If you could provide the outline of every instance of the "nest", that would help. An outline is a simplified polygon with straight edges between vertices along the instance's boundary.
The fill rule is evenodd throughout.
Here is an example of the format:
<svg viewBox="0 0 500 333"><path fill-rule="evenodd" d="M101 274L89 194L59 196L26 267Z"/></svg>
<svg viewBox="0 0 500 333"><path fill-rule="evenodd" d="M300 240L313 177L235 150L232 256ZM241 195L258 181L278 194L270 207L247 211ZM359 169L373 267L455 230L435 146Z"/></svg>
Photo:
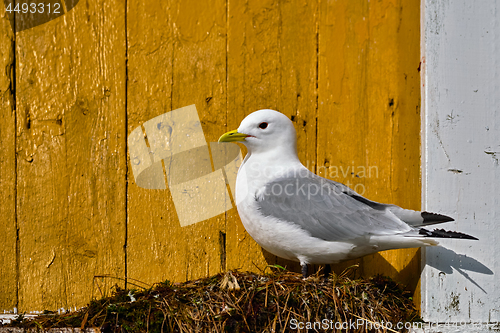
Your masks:
<svg viewBox="0 0 500 333"><path fill-rule="evenodd" d="M88 306L77 311L61 314L46 313L31 320L20 316L9 325L27 328L46 329L60 327L99 328L101 332L238 332L341 332L393 332L402 330L394 326L399 322L406 323L420 321L409 292L388 277L378 276L367 279L351 279L352 268L338 276L333 274L327 279L318 273L304 280L299 274L287 271L274 264L269 274L231 271L211 277L182 283L161 282L148 289L122 289L115 286L111 297L91 301Z"/></svg>

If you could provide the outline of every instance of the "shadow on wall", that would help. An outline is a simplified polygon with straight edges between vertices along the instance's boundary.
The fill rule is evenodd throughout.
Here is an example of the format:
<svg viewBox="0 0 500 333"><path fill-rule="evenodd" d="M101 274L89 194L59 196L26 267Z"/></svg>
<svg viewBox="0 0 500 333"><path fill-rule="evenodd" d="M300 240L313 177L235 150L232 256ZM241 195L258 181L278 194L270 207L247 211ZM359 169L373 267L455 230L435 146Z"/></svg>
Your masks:
<svg viewBox="0 0 500 333"><path fill-rule="evenodd" d="M466 271L474 272L488 275L492 275L495 273L486 266L477 260L464 254L459 254L449 249L439 246L440 247L427 248L427 260L426 264L440 271L439 275L446 274L453 274L454 270L459 273L485 293L487 293L483 288L470 277Z"/></svg>
<svg viewBox="0 0 500 333"><path fill-rule="evenodd" d="M54 0L34 2L20 2L12 0L4 0L5 10L10 22L12 30L15 32L19 32L28 29L41 25L57 18L65 14L75 7L80 0L66 0L62 1L58 0Z"/></svg>
<svg viewBox="0 0 500 333"><path fill-rule="evenodd" d="M418 250L404 269L398 272L383 256L378 253L361 258L331 265L333 273L340 274L348 268L359 263L359 269L355 271L355 277L367 277L379 274L390 277L394 280L403 284L408 291L415 292L423 269L420 263L420 254L421 250ZM460 254L441 246L425 249L428 251L433 251L433 257L436 260L428 260L427 264L432 267L440 271L440 274L453 274L454 270L459 273L476 286L486 293L486 291L468 275L466 271L470 271L488 275L494 274L494 272L477 260L466 255ZM299 263L277 257L263 249L262 250L266 262L270 265L277 264L297 273L301 273L301 268ZM363 261L377 261L376 267L371 267L369 272L363 269ZM310 273L314 273L322 266L320 265L311 265Z"/></svg>

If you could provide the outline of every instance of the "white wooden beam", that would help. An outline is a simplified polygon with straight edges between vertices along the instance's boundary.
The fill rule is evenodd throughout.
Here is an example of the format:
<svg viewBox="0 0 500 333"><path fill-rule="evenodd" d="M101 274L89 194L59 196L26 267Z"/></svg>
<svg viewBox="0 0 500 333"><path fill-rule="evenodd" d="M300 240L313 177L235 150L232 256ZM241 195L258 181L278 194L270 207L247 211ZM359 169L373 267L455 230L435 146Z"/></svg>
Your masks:
<svg viewBox="0 0 500 333"><path fill-rule="evenodd" d="M422 257L424 268L422 278L422 316L425 321L435 323L482 323L483 326L462 325L461 331L478 331L487 330L487 324L499 323L500 317L500 207L500 2L495 0L472 1L468 0L422 0L422 104L423 108L422 125L422 207L428 211L446 214L454 217L456 221L443 224L444 229L464 232L478 237L480 241L456 240L441 240L442 247L425 248Z"/></svg>

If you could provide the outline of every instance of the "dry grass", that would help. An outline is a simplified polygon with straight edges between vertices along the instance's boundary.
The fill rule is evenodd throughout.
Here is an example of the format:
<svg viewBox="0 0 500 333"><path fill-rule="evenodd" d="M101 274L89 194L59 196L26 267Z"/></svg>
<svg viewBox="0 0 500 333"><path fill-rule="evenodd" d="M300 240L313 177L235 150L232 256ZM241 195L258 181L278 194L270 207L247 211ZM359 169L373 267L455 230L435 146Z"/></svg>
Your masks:
<svg viewBox="0 0 500 333"><path fill-rule="evenodd" d="M317 274L303 281L299 274L286 271L278 266L274 266L269 274L231 272L181 284L167 282L159 283L149 289L125 290L116 287L113 296L93 301L85 308L75 312L60 315L46 314L31 320L20 318L12 325L35 328L72 327L89 328L100 328L101 332L276 332L290 331L294 332L335 331L335 327L351 322L364 323L355 329L351 326L337 331L362 332L393 332L397 329L384 329L372 323L391 323L415 321L419 319L408 292L403 291L400 285L386 277L378 276L368 279L351 279L352 268L339 275L331 275L328 280ZM306 326L309 321L309 331ZM299 326L304 328L292 329Z"/></svg>

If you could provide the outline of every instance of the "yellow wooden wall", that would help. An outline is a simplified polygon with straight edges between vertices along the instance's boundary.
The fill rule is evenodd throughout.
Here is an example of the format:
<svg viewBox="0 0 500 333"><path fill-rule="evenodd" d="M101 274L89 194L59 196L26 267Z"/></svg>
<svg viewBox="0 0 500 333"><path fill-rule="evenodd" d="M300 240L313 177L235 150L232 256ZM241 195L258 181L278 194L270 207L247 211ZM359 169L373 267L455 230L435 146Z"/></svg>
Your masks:
<svg viewBox="0 0 500 333"><path fill-rule="evenodd" d="M245 115L260 108L272 108L294 117L301 161L324 176L340 176L332 178L363 190L366 197L418 210L420 204L419 0L288 0L230 1L166 0L82 0L73 10L47 24L13 34L5 14L0 19L0 253L0 310L29 311L78 307L108 291L112 285L130 283L141 285L167 280L182 281L212 275L228 269L258 271L275 262L296 270L298 266L265 253L246 233L235 210L188 227L180 227L169 191L144 189L136 186L127 158L127 134L154 116L195 103L207 141L215 141L227 130L236 128ZM420 270L418 250L388 251L336 266L337 271L358 261L361 265L358 272L365 275L380 273L392 276L416 290ZM358 172L364 168L372 170L371 178ZM358 177L346 168L355 166Z"/></svg>

